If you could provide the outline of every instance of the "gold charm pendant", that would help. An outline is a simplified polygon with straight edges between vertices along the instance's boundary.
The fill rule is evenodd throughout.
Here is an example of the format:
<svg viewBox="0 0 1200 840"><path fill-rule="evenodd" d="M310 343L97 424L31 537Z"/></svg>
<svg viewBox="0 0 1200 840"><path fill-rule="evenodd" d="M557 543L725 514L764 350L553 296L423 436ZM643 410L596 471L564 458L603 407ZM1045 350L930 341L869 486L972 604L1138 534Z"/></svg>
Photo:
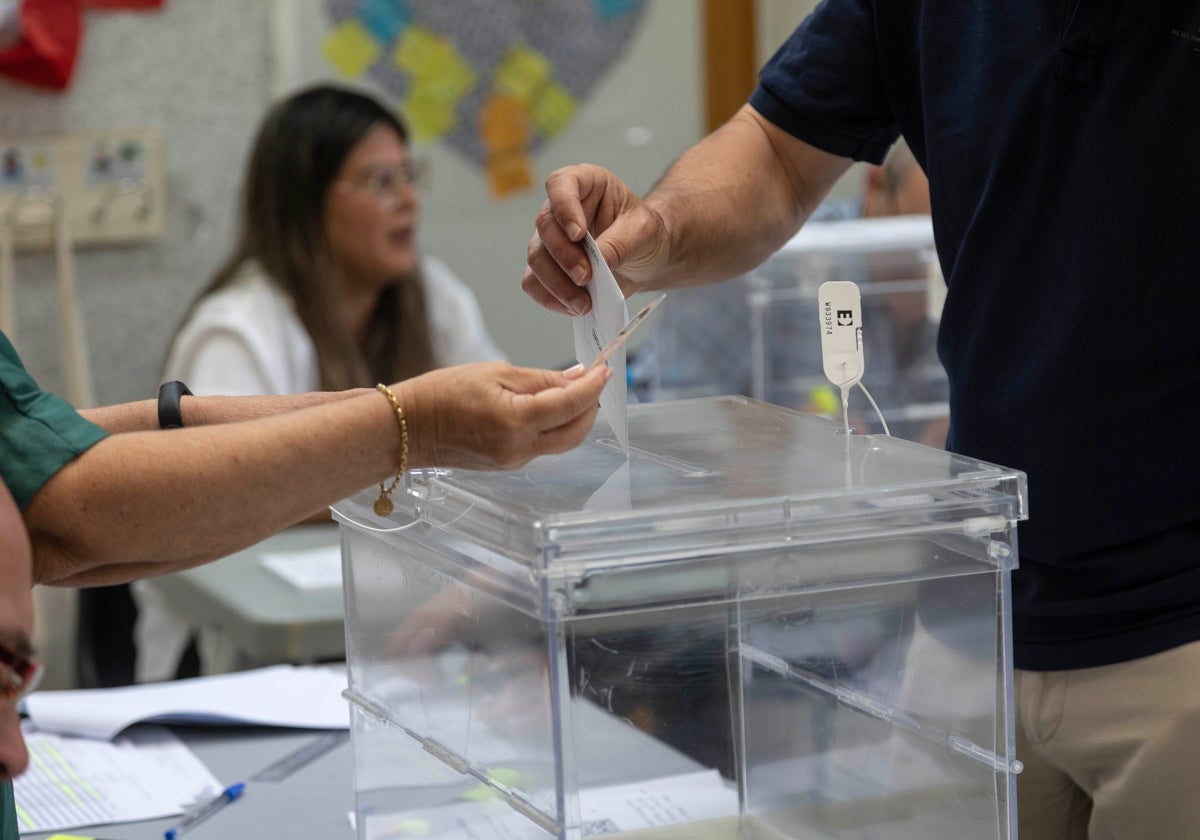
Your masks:
<svg viewBox="0 0 1200 840"><path fill-rule="evenodd" d="M394 508L393 502L386 496L381 494L379 498L374 503L373 508L375 513L381 517L387 517L393 512Z"/></svg>

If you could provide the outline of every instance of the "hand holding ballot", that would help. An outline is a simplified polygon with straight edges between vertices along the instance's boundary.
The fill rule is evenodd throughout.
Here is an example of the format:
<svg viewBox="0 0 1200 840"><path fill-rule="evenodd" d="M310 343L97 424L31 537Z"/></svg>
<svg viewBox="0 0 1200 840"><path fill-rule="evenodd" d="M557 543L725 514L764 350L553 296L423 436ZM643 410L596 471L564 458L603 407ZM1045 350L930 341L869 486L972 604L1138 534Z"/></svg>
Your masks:
<svg viewBox="0 0 1200 840"><path fill-rule="evenodd" d="M585 290L591 302L589 310L574 322L574 340L577 359L587 372L599 365L606 364L612 372L611 378L605 385L600 400L601 410L623 450L628 454L626 365L625 341L661 300L661 296L641 310L635 318L630 319L622 291L600 253L595 241L589 233L583 243L592 275Z"/></svg>
<svg viewBox="0 0 1200 840"><path fill-rule="evenodd" d="M535 219L535 231L529 244L522 286L526 293L549 311L575 316L588 314L596 301L585 289L594 278L591 256L582 247L590 229L596 233L596 253L609 266L624 298L641 291L667 287L656 282L668 266L667 235L663 218L644 203L627 186L608 171L594 165L580 165L558 170L547 177L546 186L549 197Z"/></svg>

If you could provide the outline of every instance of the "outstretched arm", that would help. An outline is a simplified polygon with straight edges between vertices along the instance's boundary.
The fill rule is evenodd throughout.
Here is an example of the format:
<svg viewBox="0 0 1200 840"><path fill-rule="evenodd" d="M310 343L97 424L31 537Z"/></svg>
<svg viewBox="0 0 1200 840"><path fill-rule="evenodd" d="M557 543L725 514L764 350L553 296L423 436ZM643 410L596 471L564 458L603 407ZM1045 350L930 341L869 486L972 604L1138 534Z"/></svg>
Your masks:
<svg viewBox="0 0 1200 840"><path fill-rule="evenodd" d="M582 287L590 278L589 263L578 243L590 229L625 294L721 281L758 265L795 233L849 166L851 161L820 151L777 128L747 104L725 124L682 155L643 201L612 173L590 164L568 167L553 172L546 181L548 199L537 216L527 255L528 265L522 283L527 294L552 311L583 315L591 301Z"/></svg>
<svg viewBox="0 0 1200 840"><path fill-rule="evenodd" d="M370 393L370 389L359 389L275 396L230 396L184 397L180 404L185 427L189 427L261 418L316 405L320 405ZM79 410L79 414L109 432L149 431L159 429L156 400L142 400L113 406Z"/></svg>
<svg viewBox="0 0 1200 840"><path fill-rule="evenodd" d="M269 416L166 431L136 431L111 435L72 461L44 485L24 511L34 549L36 582L66 585L92 585L114 583L190 567L241 549L395 472L400 461L399 425L388 399L373 391ZM503 362L444 368L391 386L406 415L409 437L408 467L431 466L512 469L540 454L564 451L578 444L592 427L607 368L570 379L560 372L516 368ZM188 401L203 406L211 397Z"/></svg>

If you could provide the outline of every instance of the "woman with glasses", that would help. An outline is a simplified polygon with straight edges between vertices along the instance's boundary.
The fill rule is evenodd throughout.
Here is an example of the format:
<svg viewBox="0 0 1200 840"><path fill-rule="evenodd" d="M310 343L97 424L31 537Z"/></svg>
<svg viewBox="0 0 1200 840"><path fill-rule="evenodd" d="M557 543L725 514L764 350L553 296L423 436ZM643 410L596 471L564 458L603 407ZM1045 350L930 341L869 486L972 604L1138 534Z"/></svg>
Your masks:
<svg viewBox="0 0 1200 840"><path fill-rule="evenodd" d="M475 297L441 262L420 256L417 239L420 218L419 171L409 154L407 130L397 117L368 96L340 87L324 85L302 91L275 105L261 125L244 180L240 239L234 252L187 313L170 349L164 379L185 381L196 394L280 394L337 389L406 378L438 367L503 358L486 330Z"/></svg>
<svg viewBox="0 0 1200 840"><path fill-rule="evenodd" d="M420 219L419 169L411 158L406 128L399 118L370 97L342 87L323 85L306 89L278 103L264 119L253 147L243 186L240 239L235 250L185 316L169 352L163 379L185 381L194 394L283 394L342 389L405 379L443 366L504 359L485 327L475 296L441 261L420 255L417 238ZM135 678L142 682L174 677L193 632L169 610L152 583L134 586L137 609ZM217 631L205 631L198 652L205 671L225 671L236 665L236 651ZM118 591L85 595L92 598L129 598ZM104 684L124 681L109 675Z"/></svg>

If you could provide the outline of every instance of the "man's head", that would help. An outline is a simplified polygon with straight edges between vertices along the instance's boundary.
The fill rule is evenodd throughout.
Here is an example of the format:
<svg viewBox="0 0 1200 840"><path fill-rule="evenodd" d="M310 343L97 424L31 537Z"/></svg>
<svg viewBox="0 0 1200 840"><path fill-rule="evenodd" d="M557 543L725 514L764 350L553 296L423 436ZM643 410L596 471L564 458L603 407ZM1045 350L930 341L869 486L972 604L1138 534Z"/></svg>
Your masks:
<svg viewBox="0 0 1200 840"><path fill-rule="evenodd" d="M33 659L31 641L34 617L32 593L32 552L23 519L6 485L0 480L0 780L9 780L23 772L28 763L28 755L22 736L16 704L23 687L36 677L37 666Z"/></svg>
<svg viewBox="0 0 1200 840"><path fill-rule="evenodd" d="M916 214L930 215L930 199L928 179L904 140L899 139L882 165L870 168L867 172L864 189L863 216L873 217Z"/></svg>

